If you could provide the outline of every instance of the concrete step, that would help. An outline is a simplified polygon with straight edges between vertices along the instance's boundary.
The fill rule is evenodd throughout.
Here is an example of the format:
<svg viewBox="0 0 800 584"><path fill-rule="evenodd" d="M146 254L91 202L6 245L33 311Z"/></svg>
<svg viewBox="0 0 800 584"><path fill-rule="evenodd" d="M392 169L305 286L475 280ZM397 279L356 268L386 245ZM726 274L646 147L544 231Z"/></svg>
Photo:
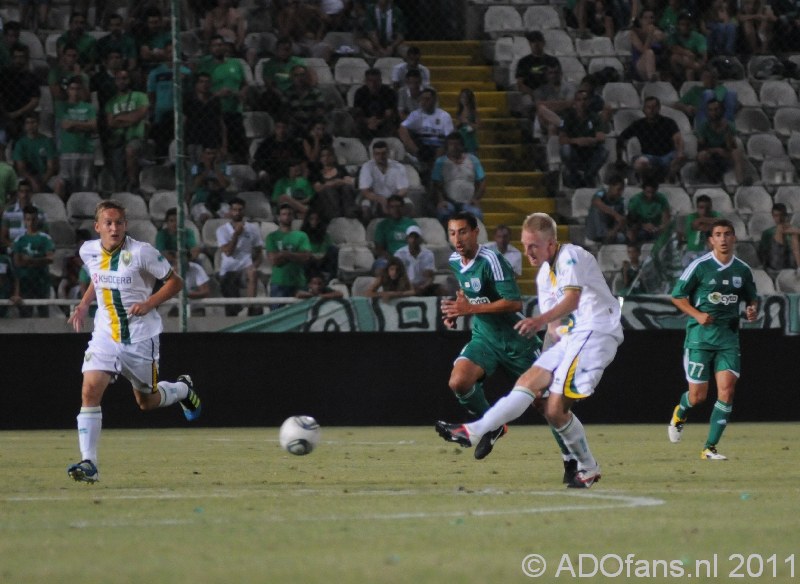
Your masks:
<svg viewBox="0 0 800 584"><path fill-rule="evenodd" d="M481 53L481 42L474 40L464 40L462 41L413 41L413 45L419 48L422 56L421 62L426 65L429 56L438 55L465 55L467 54L479 56Z"/></svg>
<svg viewBox="0 0 800 584"><path fill-rule="evenodd" d="M480 91L475 93L476 103L479 108L484 107L491 107L495 108L499 111L507 108L507 96L506 92L492 91ZM445 109L453 109L457 108L459 92L446 92L441 90L438 92L439 106Z"/></svg>
<svg viewBox="0 0 800 584"><path fill-rule="evenodd" d="M487 183L484 199L489 198L502 198L500 199L542 197L545 193L544 188L537 185L527 186L492 185Z"/></svg>
<svg viewBox="0 0 800 584"><path fill-rule="evenodd" d="M431 82L434 87L441 81L492 81L492 66L446 66L435 66L429 67L431 75Z"/></svg>
<svg viewBox="0 0 800 584"><path fill-rule="evenodd" d="M490 81L439 81L435 87L438 92L453 92L460 93L462 89L467 88L471 89L474 92L496 91L497 88L495 83Z"/></svg>
<svg viewBox="0 0 800 584"><path fill-rule="evenodd" d="M496 172L492 173L487 173L487 186L514 186L541 187L544 177L544 173L540 172ZM483 151L483 146L480 150Z"/></svg>
<svg viewBox="0 0 800 584"><path fill-rule="evenodd" d="M478 131L478 140L480 144L507 144L520 143L522 139L522 132L517 128L512 129L510 128L506 130L488 129L483 129L483 124L482 121Z"/></svg>
<svg viewBox="0 0 800 584"><path fill-rule="evenodd" d="M528 214L535 212L554 213L556 209L555 199L551 198L497 198L484 196L481 202L481 208L485 213L502 212L512 212Z"/></svg>
<svg viewBox="0 0 800 584"><path fill-rule="evenodd" d="M482 65L483 63L472 54L447 54L445 55L424 55L422 59L423 63L426 67L438 67L461 66L465 66Z"/></svg>

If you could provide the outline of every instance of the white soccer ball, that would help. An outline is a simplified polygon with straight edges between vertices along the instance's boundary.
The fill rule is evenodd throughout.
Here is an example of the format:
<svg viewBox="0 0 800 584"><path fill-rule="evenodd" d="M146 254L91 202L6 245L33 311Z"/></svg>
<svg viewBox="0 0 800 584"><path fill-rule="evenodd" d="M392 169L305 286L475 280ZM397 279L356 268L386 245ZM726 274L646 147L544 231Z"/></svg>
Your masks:
<svg viewBox="0 0 800 584"><path fill-rule="evenodd" d="M298 455L305 455L311 453L318 444L320 439L320 427L317 421L311 416L299 415L301 416L293 416L285 420L280 429L279 436L279 440L281 447L291 454Z"/></svg>

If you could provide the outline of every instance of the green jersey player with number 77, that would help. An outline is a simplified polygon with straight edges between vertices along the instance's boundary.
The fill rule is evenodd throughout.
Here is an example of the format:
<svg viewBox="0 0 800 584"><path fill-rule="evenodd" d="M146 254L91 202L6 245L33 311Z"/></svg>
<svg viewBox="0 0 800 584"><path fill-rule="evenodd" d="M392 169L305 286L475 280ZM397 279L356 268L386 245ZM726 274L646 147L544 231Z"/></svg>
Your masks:
<svg viewBox="0 0 800 584"><path fill-rule="evenodd" d="M717 219L712 225L708 238L712 251L693 261L681 275L672 292L672 301L681 311L689 316L684 347L684 367L689 388L681 397L680 402L675 408L668 429L668 437L673 444L679 442L689 409L706 400L712 368L717 386L717 399L712 412L708 436L700 457L706 460L727 460L725 456L717 452L716 447L731 416L735 386L740 374L739 320L741 300L746 303L745 318L753 322L757 315L757 297L753 274L749 266L734 255L736 239L733 223L725 219Z"/></svg>

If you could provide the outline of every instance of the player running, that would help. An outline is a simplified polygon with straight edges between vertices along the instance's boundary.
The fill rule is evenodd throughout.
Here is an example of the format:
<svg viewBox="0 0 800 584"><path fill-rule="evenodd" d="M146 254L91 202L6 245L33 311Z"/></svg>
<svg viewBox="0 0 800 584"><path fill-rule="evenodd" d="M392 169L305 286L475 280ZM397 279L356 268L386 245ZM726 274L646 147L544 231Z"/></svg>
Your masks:
<svg viewBox="0 0 800 584"><path fill-rule="evenodd" d="M689 409L706 400L712 367L717 386L717 400L712 411L709 432L700 457L706 460L728 460L715 449L730 419L736 382L740 376L739 307L742 300L746 302L745 316L749 322L757 318L757 297L753 274L749 266L734 255L736 238L733 225L728 219L717 219L712 225L708 238L712 251L700 257L690 264L677 281L672 293L672 301L681 311L690 317L686 327L683 361L688 387L675 408L668 429L669 441L679 443Z"/></svg>
<svg viewBox="0 0 800 584"><path fill-rule="evenodd" d="M490 407L483 392L483 380L500 366L517 378L540 356L541 342L535 335L528 337L519 335L513 328L523 319L521 296L513 270L503 255L478 243L479 228L476 217L468 212L459 212L448 221L449 239L456 251L451 255L449 263L460 285L455 299L442 299L443 320L446 326L454 328L458 316L472 315L472 338L455 360L448 385L457 395L459 403L473 415L482 416ZM499 424L483 435L474 452L475 459L483 459L491 452L496 441L507 432L506 424ZM564 456L565 475L574 473L577 463L559 441Z"/></svg>
<svg viewBox="0 0 800 584"><path fill-rule="evenodd" d="M99 480L97 449L102 426L101 400L106 389L120 374L132 383L137 403L143 411L180 403L188 420L195 420L201 413L201 404L188 375L180 375L175 383L158 381L159 335L162 330L162 321L155 308L181 291L183 281L154 247L126 236L127 222L125 208L114 200L105 200L96 205L95 229L101 238L83 243L79 253L90 274L91 282L82 299L68 320L76 332L80 331L92 301L96 298L98 306L94 321L94 330L83 361L82 407L77 418L81 461L68 467L68 475L76 481L93 483ZM156 293L152 292L156 279L164 284Z"/></svg>
<svg viewBox="0 0 800 584"><path fill-rule="evenodd" d="M602 477L600 467L590 450L581 421L570 411L574 403L593 394L605 368L611 363L623 338L618 301L611 293L595 258L583 248L570 244L559 244L556 237L556 224L548 214L534 213L523 222L522 242L531 265L539 268L537 283L540 314L517 322L515 327L521 336L531 337L542 327L547 326L546 349L527 371L520 376L511 392L496 402L479 420L465 425L440 422L436 425L437 432L446 440L469 446L482 439L485 434L522 415L529 406L549 388L549 396L544 403L544 417L577 461L577 471L566 485L571 488L589 488Z"/></svg>

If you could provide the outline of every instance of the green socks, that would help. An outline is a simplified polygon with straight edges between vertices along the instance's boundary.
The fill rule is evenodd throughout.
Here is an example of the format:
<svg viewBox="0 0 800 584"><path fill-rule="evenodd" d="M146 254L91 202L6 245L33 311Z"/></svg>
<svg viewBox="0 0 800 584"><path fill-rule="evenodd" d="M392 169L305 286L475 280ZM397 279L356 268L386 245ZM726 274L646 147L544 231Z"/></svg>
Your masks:
<svg viewBox="0 0 800 584"><path fill-rule="evenodd" d="M473 415L479 417L483 415L490 407L490 405L486 399L483 389L483 382L478 382L465 394L457 396L459 403L469 412Z"/></svg>
<svg viewBox="0 0 800 584"><path fill-rule="evenodd" d="M681 395L677 417L682 420L686 419L687 412L692 406L689 402L689 393L688 391Z"/></svg>
<svg viewBox="0 0 800 584"><path fill-rule="evenodd" d="M732 411L732 405L719 400L715 404L711 415L709 432L707 440L704 448L717 445L727 425Z"/></svg>

